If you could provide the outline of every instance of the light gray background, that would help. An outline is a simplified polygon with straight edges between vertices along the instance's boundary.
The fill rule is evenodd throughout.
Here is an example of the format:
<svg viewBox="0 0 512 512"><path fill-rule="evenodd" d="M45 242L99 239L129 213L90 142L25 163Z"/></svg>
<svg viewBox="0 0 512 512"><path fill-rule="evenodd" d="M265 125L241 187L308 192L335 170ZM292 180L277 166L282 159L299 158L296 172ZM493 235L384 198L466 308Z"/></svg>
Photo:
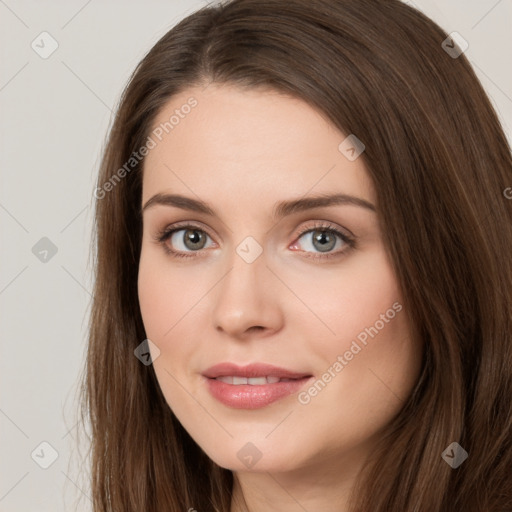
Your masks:
<svg viewBox="0 0 512 512"><path fill-rule="evenodd" d="M80 473L76 448L76 388L83 362L92 282L88 261L95 180L104 138L122 89L134 67L152 45L181 18L206 4L206 0L130 1L83 0L43 2L15 0L0 0L0 112L1 175L0 190L1 259L0 270L1 351L0 362L0 512L55 512L75 510L75 502L79 500L78 510L90 510L87 474ZM510 141L512 122L512 0L413 0L414 4L449 32L458 31L469 43L467 54L498 112ZM40 57L30 45L45 30L58 42L58 48L47 60ZM45 236L58 248L56 254L43 263L32 252L33 246ZM39 444L46 440L59 454L49 469L43 469L35 462L49 462L51 450Z"/></svg>

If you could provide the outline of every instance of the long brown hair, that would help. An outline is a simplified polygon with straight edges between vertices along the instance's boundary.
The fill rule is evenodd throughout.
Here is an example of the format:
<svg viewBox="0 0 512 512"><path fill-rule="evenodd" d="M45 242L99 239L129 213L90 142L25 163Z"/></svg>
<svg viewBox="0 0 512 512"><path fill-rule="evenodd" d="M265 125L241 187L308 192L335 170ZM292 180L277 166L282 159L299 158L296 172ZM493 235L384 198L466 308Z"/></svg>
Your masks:
<svg viewBox="0 0 512 512"><path fill-rule="evenodd" d="M140 364L133 351L146 338L137 297L137 278L142 232L140 209L143 160L129 160L146 144L155 116L172 96L192 86L212 83L269 88L302 99L322 113L344 134L355 134L367 146L362 156L375 186L384 240L413 325L412 339L424 345L423 367L417 385L398 416L386 427L378 453L372 455L354 490L352 510L360 512L453 512L511 511L512 503L512 203L503 192L512 185L512 154L495 111L464 54L454 59L441 44L449 36L422 13L396 0L233 0L220 5L206 7L187 17L162 37L136 68L123 94L106 144L96 191L95 282L81 412L91 424L91 484L95 512L162 511L229 511L234 475L211 461L181 426L166 403L151 365ZM454 470L440 455L455 441L470 455Z"/></svg>

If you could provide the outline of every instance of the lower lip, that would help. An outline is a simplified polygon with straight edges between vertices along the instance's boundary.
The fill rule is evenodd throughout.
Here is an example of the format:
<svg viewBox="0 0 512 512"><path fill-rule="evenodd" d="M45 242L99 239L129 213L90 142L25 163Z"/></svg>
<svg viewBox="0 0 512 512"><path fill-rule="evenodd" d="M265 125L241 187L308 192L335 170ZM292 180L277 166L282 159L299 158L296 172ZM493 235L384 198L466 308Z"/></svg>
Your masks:
<svg viewBox="0 0 512 512"><path fill-rule="evenodd" d="M211 395L226 406L238 409L258 409L269 405L292 394L296 393L313 377L304 377L304 378L288 381L262 385L251 385L247 384L235 385L230 384L214 379L206 378L208 387Z"/></svg>

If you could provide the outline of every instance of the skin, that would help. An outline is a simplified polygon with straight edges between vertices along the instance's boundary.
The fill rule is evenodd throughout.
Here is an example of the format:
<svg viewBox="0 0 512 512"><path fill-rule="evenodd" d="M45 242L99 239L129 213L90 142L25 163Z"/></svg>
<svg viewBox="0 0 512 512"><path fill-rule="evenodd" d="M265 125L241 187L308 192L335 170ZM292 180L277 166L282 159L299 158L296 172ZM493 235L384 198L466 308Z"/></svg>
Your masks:
<svg viewBox="0 0 512 512"><path fill-rule="evenodd" d="M346 193L376 205L376 193L361 157L351 162L337 147L347 136L305 102L267 90L241 90L232 86L211 84L206 88L192 88L172 98L155 119L154 127L164 122L192 96L199 102L147 155L144 167L142 205L157 193L174 193L205 201L216 211L215 217L167 205L151 205L143 212L143 237L138 286L141 311L147 336L161 352L152 363L166 400L185 429L216 463L235 472L233 512L244 509L236 503L242 492L251 511L347 510L347 498L359 469L379 441L382 429L397 415L418 379L421 363L421 348L412 342L405 307L387 322L347 364L306 404L300 403L296 393L258 410L243 410L227 407L211 396L200 373L218 362L230 361L243 365L260 361L321 377L349 348L358 335L377 321L395 303L402 305L400 290L384 246L377 212L351 204L334 205L291 214L277 221L271 214L275 202L319 194ZM358 242L353 250L340 238L330 252L344 251L340 256L322 260L307 256L324 254L313 241L311 232L298 237L299 231L327 221L343 233L352 233ZM155 239L158 231L181 221L194 223L206 232L205 246L198 250L183 244L183 230L164 243L193 257L173 259ZM236 252L236 247L249 236L256 240L263 252L250 264ZM250 441L262 455L250 469L236 455Z"/></svg>

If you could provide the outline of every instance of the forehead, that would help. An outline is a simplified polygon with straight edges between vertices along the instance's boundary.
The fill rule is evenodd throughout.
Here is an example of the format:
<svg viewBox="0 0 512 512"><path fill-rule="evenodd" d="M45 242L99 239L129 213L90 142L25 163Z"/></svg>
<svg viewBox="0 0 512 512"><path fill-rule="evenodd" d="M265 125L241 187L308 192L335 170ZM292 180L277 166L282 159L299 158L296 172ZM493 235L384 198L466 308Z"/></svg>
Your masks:
<svg viewBox="0 0 512 512"><path fill-rule="evenodd" d="M224 196L253 201L276 200L304 195L309 192L318 193L337 191L349 194L356 194L372 202L374 198L371 182L361 157L351 162L339 148L348 135L339 131L326 117L303 101L270 90L242 89L232 86L210 84L207 88L190 88L171 98L154 119L150 135L156 144L149 152L144 162L143 202L155 193L174 191L193 193L215 203Z"/></svg>

